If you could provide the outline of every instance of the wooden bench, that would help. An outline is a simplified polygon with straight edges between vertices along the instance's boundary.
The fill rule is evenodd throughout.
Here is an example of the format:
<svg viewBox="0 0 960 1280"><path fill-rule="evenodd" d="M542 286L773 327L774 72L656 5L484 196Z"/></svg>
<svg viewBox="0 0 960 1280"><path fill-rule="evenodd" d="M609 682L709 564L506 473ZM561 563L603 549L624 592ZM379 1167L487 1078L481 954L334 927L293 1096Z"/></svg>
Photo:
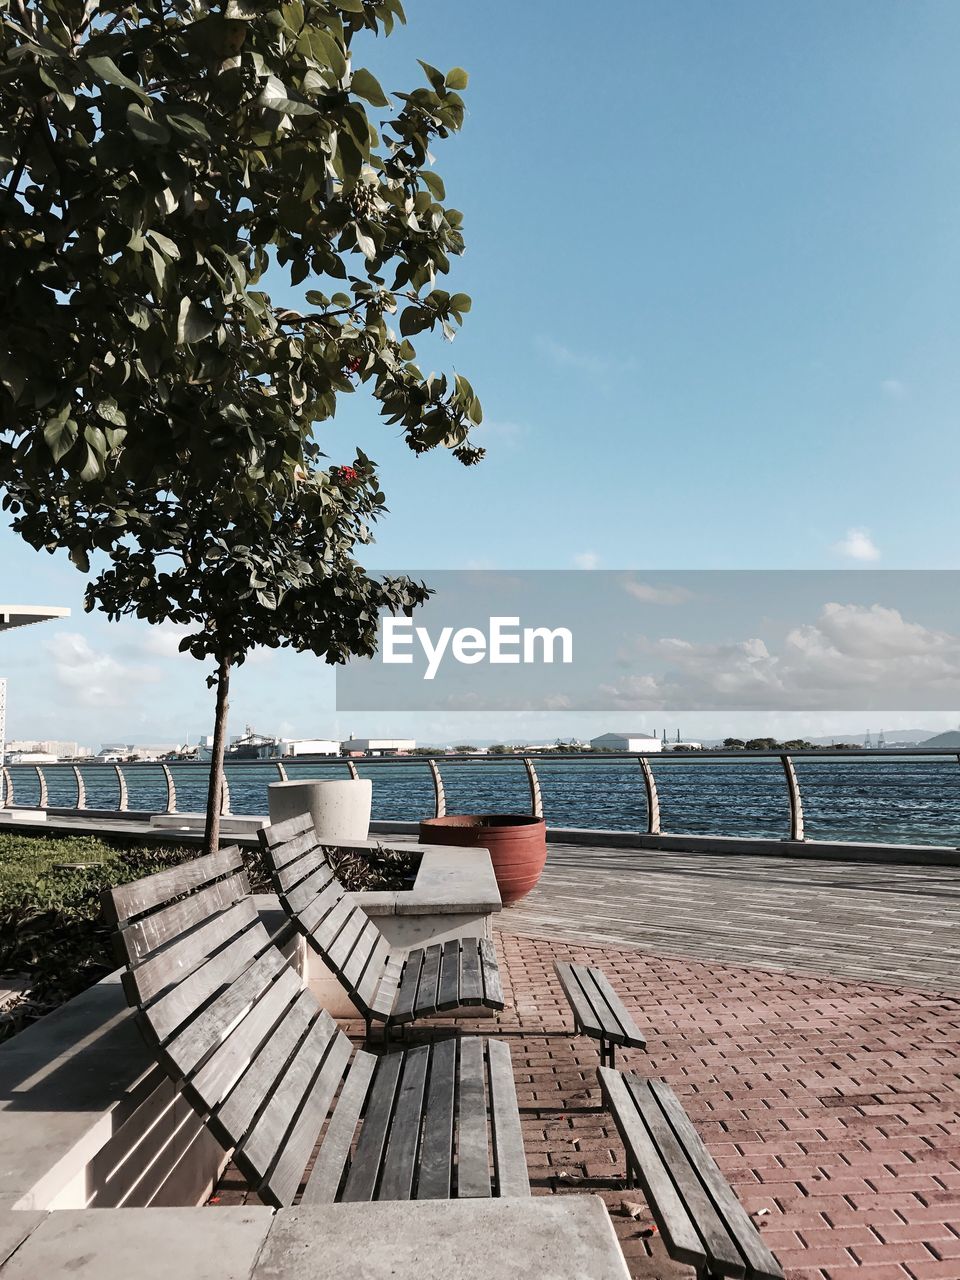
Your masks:
<svg viewBox="0 0 960 1280"><path fill-rule="evenodd" d="M557 961L554 968L572 1011L577 1031L598 1040L601 1064L613 1067L615 1063L615 1047L618 1045L643 1049L646 1045L645 1037L602 971L596 968Z"/></svg>
<svg viewBox="0 0 960 1280"><path fill-rule="evenodd" d="M673 1091L665 1083L601 1066L598 1071L601 1090L625 1146L629 1186L638 1179L671 1258L695 1267L700 1280L735 1276L747 1280L783 1280L782 1270L696 1132Z"/></svg>
<svg viewBox="0 0 960 1280"><path fill-rule="evenodd" d="M276 891L285 910L307 941L344 986L366 1021L368 1037L374 1020L389 1028L464 1006L480 1006L498 1011L504 1007L503 989L494 946L487 938L461 938L408 951L395 950L383 935L377 923L358 906L335 875L308 814L262 828L260 839Z"/></svg>
<svg viewBox="0 0 960 1280"><path fill-rule="evenodd" d="M457 1038L382 1056L357 1052L270 939L256 912L238 848L232 847L105 893L104 911L116 928L117 949L126 966L122 981L142 1032L168 1073L262 1198L278 1208L293 1203L316 1148L302 1202L452 1198L527 1195L529 1188L510 1054L507 1045L476 1037Z"/></svg>

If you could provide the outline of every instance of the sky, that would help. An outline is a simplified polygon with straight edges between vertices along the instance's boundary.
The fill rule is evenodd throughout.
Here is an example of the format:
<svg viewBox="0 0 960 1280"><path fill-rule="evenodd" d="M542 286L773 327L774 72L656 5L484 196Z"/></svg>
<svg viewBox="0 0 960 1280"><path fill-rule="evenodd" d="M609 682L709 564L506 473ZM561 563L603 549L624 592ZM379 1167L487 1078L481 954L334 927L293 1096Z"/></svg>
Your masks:
<svg viewBox="0 0 960 1280"><path fill-rule="evenodd" d="M470 71L465 130L435 149L450 201L464 211L468 251L454 266L450 288L472 294L475 305L454 345L429 345L425 364L465 372L484 401L487 461L465 470L444 452L415 459L360 392L318 436L332 461L349 461L358 443L379 463L390 509L364 559L374 569L921 569L958 567L956 501L960 445L955 423L960 396L960 103L955 90L960 6L939 0L794 3L614 0L591 10L564 0L407 0L408 25L388 40L358 42L354 55L393 90L419 83L417 58ZM74 738L94 748L106 741L175 742L209 731L213 712L201 665L175 654L178 635L82 613L83 578L67 561L34 552L0 530L0 599L70 605L71 619L2 637L0 672L8 677L8 736ZM612 714L472 715L336 713L331 672L314 657L256 655L233 682L232 724L295 736L408 735L427 741L570 736L646 727ZM917 717L866 724L859 718L688 712L678 723L685 735L890 730ZM960 710L947 706L922 718L931 730L956 725ZM270 283L281 301L287 288L279 276Z"/></svg>

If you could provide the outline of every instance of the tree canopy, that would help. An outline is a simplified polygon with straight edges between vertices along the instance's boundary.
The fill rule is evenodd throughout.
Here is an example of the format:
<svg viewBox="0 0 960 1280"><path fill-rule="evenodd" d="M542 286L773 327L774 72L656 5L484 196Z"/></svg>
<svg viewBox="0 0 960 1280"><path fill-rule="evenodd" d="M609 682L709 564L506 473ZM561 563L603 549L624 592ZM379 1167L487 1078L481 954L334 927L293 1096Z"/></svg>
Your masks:
<svg viewBox="0 0 960 1280"><path fill-rule="evenodd" d="M86 607L187 626L184 649L217 662L219 744L222 751L228 673L254 645L291 645L336 661L374 650L379 610L410 610L427 595L422 583L371 578L354 557L386 503L373 462L361 453L331 463L318 430L335 415L338 399L363 387L416 454L443 446L468 466L483 456L467 437L482 415L468 379L422 373L411 338L434 329L452 339L471 301L437 285L464 247L461 213L449 206L429 148L462 126L467 73L421 64L426 83L391 96L353 56L357 38L388 34L404 16L399 0L229 0L215 9L196 0L0 0L0 487L15 530L36 548L65 549L82 572L95 568ZM294 307L274 301L270 281L299 299Z"/></svg>

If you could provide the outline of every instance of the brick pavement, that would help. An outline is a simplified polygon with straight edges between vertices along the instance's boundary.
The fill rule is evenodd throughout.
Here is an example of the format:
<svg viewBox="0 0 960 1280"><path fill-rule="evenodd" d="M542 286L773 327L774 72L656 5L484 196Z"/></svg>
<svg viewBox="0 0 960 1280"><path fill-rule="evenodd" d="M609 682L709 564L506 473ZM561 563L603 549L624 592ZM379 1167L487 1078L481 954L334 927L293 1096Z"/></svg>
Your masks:
<svg viewBox="0 0 960 1280"><path fill-rule="evenodd" d="M792 1280L960 1280L960 1000L919 990L659 956L631 949L500 935L509 1008L497 1019L463 1021L463 1029L504 1035L512 1050L533 1193L595 1190L606 1200L635 1280L691 1280L692 1269L669 1262L643 1208L635 1221L620 1210L623 1200L642 1205L642 1193L622 1191L623 1157L616 1131L599 1107L596 1044L568 1032L572 1024L552 970L553 958L579 959L603 966L648 1034L648 1052L628 1051L620 1064L667 1079ZM238 1203L249 1198L237 1172L230 1167L218 1189L217 1203Z"/></svg>

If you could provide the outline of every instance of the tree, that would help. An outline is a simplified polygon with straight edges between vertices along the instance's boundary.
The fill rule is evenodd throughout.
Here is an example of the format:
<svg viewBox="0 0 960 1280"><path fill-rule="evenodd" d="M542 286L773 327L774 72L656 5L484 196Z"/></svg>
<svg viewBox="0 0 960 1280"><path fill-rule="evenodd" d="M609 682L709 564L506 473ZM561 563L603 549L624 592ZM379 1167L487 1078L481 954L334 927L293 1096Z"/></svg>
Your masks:
<svg viewBox="0 0 960 1280"><path fill-rule="evenodd" d="M725 738L723 741L723 747L726 749L743 749L745 745L744 740L737 738Z"/></svg>
<svg viewBox="0 0 960 1280"><path fill-rule="evenodd" d="M36 548L65 549L83 573L99 552L110 565L88 588L87 606L197 626L184 643L198 657L215 659L221 748L230 671L254 644L291 644L335 660L369 651L378 608L411 609L424 598L425 588L401 579L379 585L351 557L385 504L373 463L359 454L353 466L327 467L313 428L333 417L339 397L364 384L416 454L443 445L467 465L483 456L467 439L482 410L467 378L422 375L410 337L437 329L451 339L471 300L435 285L463 246L461 214L448 206L428 148L462 126L466 72L423 66L428 86L397 94L397 111L371 72L353 64L353 43L362 32L388 35L403 14L399 0L291 0L276 7L253 0L230 0L215 14L181 1L0 0L0 485L16 531ZM270 267L303 297L296 307L278 305L264 287ZM390 117L378 129L364 103ZM160 557L173 557L173 572L160 571Z"/></svg>

